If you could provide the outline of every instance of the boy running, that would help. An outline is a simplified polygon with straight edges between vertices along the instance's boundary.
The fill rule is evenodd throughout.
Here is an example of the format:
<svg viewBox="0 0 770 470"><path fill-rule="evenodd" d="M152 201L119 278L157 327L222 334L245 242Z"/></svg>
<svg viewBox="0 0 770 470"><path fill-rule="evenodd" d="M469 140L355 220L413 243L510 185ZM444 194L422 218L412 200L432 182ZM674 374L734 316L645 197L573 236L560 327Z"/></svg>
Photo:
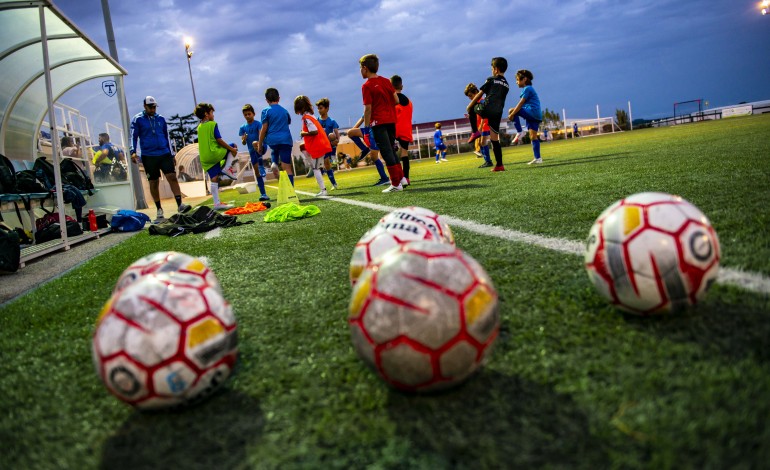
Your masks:
<svg viewBox="0 0 770 470"><path fill-rule="evenodd" d="M448 161L446 158L446 145L444 144L443 137L441 130L442 124L436 121L435 126L436 130L434 133L434 144L436 151L436 164L440 163L440 161L444 162Z"/></svg>
<svg viewBox="0 0 770 470"><path fill-rule="evenodd" d="M266 151L265 147L269 146L272 150L272 161L277 166L279 162L283 170L286 171L292 186L294 185L294 178L291 151L293 146L293 141L289 127L291 118L287 110L279 104L280 98L278 90L274 88L268 88L265 92L265 98L268 104L261 112L261 122L262 126L257 143L257 152L263 155Z"/></svg>
<svg viewBox="0 0 770 470"><path fill-rule="evenodd" d="M210 191L212 195L215 210L225 210L233 207L220 202L219 195L219 181L221 175L231 176L223 168L230 164L230 169L237 153L237 147L233 144L227 144L222 138L214 118L214 106L209 103L200 103L196 106L195 114L201 121L197 129L200 159L202 167L210 177ZM223 163L226 159L227 163Z"/></svg>
<svg viewBox="0 0 770 470"><path fill-rule="evenodd" d="M251 162L255 172L255 176L261 195L259 201L270 201L266 193L264 181L265 171L261 153L260 155L253 144L259 139L259 135L261 128L261 123L255 120L255 112L252 104L245 104L242 109L243 115L246 121L239 129L239 135L249 152Z"/></svg>
<svg viewBox="0 0 770 470"><path fill-rule="evenodd" d="M499 140L500 124L504 107L505 99L509 90L509 85L504 75L507 68L507 60L502 57L494 57L491 62L492 74L481 87L479 92L473 98L467 108L470 124L473 131L468 141L470 143L481 137L477 124L477 107L478 114L487 119L490 128L492 145L496 162L492 172L505 171L502 159L502 152ZM480 106L475 106L486 95L484 104Z"/></svg>
<svg viewBox="0 0 770 470"><path fill-rule="evenodd" d="M337 122L328 115L330 102L328 98L322 98L316 102L319 115L318 121L321 125L331 144L331 151L324 156L322 172L326 172L333 189L338 189L334 175L334 171L332 167L332 159L336 152L336 145L339 140L339 126ZM296 99L295 101L295 113L296 111Z"/></svg>

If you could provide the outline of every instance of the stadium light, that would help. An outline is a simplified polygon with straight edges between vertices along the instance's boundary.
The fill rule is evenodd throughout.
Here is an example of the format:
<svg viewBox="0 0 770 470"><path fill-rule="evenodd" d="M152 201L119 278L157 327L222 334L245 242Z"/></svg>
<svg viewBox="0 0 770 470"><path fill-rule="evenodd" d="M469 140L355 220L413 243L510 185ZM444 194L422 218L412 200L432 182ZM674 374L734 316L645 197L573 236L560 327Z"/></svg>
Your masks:
<svg viewBox="0 0 770 470"><path fill-rule="evenodd" d="M188 69L191 82L192 91L194 100L194 105L193 110L197 105L197 98L195 92L193 78L191 70L191 58L194 52L191 50L192 42L192 38L188 37L185 37L184 40L185 51L187 59L188 65Z"/></svg>
<svg viewBox="0 0 770 470"><path fill-rule="evenodd" d="M761 7L761 11L762 15L767 15L770 10L770 0L763 0L760 5Z"/></svg>

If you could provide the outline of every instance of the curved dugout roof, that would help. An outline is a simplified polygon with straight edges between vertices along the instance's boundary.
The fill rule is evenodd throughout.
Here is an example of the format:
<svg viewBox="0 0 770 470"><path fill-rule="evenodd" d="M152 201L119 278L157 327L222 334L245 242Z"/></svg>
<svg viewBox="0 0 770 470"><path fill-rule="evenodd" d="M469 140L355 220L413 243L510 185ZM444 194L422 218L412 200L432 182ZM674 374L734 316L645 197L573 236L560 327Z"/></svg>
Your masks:
<svg viewBox="0 0 770 470"><path fill-rule="evenodd" d="M98 77L124 75L128 72L97 46L48 0L0 0L0 49L0 73L0 152L10 158L20 160L33 160L36 156L36 149L40 122L48 111L43 53L43 49L47 44L51 77L52 97L54 102L70 89L83 82ZM43 44L40 14L41 7L44 12L44 19L47 42Z"/></svg>

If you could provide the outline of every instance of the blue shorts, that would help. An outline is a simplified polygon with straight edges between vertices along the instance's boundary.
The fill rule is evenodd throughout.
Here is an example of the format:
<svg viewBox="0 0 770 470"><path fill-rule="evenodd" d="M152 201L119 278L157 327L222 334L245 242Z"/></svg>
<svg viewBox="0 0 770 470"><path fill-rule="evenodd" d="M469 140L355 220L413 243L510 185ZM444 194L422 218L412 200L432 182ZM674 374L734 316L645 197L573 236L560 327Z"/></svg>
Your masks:
<svg viewBox="0 0 770 470"><path fill-rule="evenodd" d="M370 150L379 151L379 149L375 141L372 131L371 127L368 127L368 132L364 132L362 128L362 133L364 137L363 137L365 142L370 149Z"/></svg>
<svg viewBox="0 0 770 470"><path fill-rule="evenodd" d="M250 152L250 158L252 165L258 164L256 165L262 166L263 164L263 159L262 157L267 153L268 147L267 145L263 145L263 152L259 154L256 150L250 149L249 154Z"/></svg>
<svg viewBox="0 0 770 470"><path fill-rule="evenodd" d="M440 144L435 145L436 149L436 150L440 150L442 151L446 150L446 145L442 143Z"/></svg>
<svg viewBox="0 0 770 470"><path fill-rule="evenodd" d="M272 161L277 164L279 163L292 164L292 158L291 154L292 150L292 145L286 144L278 144L272 146Z"/></svg>
<svg viewBox="0 0 770 470"><path fill-rule="evenodd" d="M490 131L482 131L481 134L482 137L489 136L491 134Z"/></svg>
<svg viewBox="0 0 770 470"><path fill-rule="evenodd" d="M207 170L207 173L210 179L212 179L222 174L222 167L221 162L219 162Z"/></svg>
<svg viewBox="0 0 770 470"><path fill-rule="evenodd" d="M520 117L525 120L528 129L531 130L538 131L541 121L534 118L526 108L521 108L514 118Z"/></svg>

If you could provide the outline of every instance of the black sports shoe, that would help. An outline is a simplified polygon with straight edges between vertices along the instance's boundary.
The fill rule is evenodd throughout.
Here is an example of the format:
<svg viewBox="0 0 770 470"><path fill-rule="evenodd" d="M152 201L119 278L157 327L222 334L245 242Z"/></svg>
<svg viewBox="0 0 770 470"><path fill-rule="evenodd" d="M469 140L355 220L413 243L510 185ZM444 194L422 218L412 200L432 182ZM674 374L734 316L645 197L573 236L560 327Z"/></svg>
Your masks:
<svg viewBox="0 0 770 470"><path fill-rule="evenodd" d="M478 167L478 168L482 168L493 167L494 165L493 163L485 161L483 164Z"/></svg>
<svg viewBox="0 0 770 470"><path fill-rule="evenodd" d="M388 184L390 184L390 180L386 178L385 179L381 179L372 185L374 186L378 186Z"/></svg>

